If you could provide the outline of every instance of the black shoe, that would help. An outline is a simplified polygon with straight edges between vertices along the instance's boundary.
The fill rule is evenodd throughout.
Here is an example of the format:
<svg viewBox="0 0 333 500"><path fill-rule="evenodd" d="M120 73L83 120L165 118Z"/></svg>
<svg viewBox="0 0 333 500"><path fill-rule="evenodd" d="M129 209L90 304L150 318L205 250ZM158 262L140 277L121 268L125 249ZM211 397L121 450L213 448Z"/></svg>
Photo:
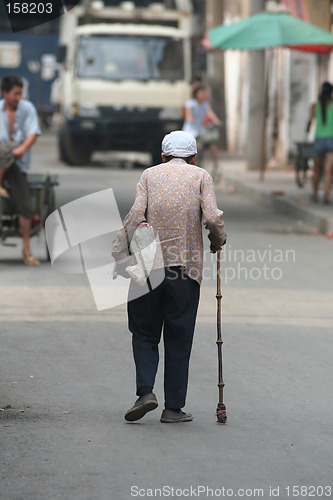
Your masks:
<svg viewBox="0 0 333 500"><path fill-rule="evenodd" d="M156 397L154 393L150 393L145 395L141 397L135 402L134 406L127 411L125 415L125 420L130 422L135 421L140 419L148 412L153 410L157 408L158 404Z"/></svg>
<svg viewBox="0 0 333 500"><path fill-rule="evenodd" d="M191 414L183 412L184 411L176 412L166 409L164 409L161 416L160 421L163 423L165 423L188 422L193 420L193 416Z"/></svg>

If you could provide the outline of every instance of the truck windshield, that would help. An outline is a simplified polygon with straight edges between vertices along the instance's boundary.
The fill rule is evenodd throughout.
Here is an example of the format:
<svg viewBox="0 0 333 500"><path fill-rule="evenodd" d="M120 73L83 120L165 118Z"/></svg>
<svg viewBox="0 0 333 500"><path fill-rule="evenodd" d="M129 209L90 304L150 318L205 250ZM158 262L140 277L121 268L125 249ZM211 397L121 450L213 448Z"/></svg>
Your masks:
<svg viewBox="0 0 333 500"><path fill-rule="evenodd" d="M183 43L181 39L168 37L125 35L89 35L80 37L77 55L77 75L82 78L99 78L113 80L133 79L138 80L167 80L172 81L184 79Z"/></svg>

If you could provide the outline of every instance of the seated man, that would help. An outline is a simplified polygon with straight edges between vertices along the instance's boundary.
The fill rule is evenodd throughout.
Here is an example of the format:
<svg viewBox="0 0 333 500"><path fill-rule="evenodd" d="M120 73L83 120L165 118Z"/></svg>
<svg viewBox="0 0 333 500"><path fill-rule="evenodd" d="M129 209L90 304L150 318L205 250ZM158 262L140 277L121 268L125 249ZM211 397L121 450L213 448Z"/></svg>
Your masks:
<svg viewBox="0 0 333 500"><path fill-rule="evenodd" d="M1 82L1 89L3 97L0 101L0 144L10 146L13 140L18 143L13 145L12 153L15 158L15 162L8 167L10 168L1 169L0 186L0 196L7 197L9 196L7 192L2 185L2 181L8 180L11 188L11 201L15 210L19 215L19 222L22 233L23 242L22 259L25 264L31 266L35 266L39 265L39 261L32 256L30 248L30 209L29 202L30 194L27 180L26 173L30 166L30 149L35 142L40 132L36 110L32 103L26 100L22 99L22 94L23 82L18 76L5 76Z"/></svg>

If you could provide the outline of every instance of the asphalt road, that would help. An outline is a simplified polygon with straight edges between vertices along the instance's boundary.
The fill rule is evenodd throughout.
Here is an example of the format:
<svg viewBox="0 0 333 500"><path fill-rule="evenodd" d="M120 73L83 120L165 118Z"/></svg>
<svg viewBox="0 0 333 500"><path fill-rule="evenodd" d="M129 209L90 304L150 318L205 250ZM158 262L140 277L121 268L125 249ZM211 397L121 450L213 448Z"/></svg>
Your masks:
<svg viewBox="0 0 333 500"><path fill-rule="evenodd" d="M192 357L186 410L194 414L194 422L174 425L161 424L159 420L163 405L163 358L155 389L161 407L135 424L127 424L122 416L135 400L131 339L127 330L125 305L98 313L85 276L56 272L45 259L45 243L42 236L33 240L33 252L44 261L39 268L31 269L20 263L20 247L0 247L0 409L0 447L1 453L0 498L12 500L98 500L142 498L277 498L285 500L299 496L305 498L328 498L333 496L332 364L333 346L332 334L333 318L332 242L315 233L311 227L251 203L237 194L228 195L222 183L217 188L218 206L224 210L228 241L223 253L223 350L225 393L228 421L226 425L218 425L214 415L218 401L217 378L215 259L206 251L205 274ZM34 171L58 172L57 205L62 205L81 196L112 187L123 217L133 201L141 169L120 169L112 155L96 156L93 167L70 168L58 163L53 135L40 139L34 151Z"/></svg>

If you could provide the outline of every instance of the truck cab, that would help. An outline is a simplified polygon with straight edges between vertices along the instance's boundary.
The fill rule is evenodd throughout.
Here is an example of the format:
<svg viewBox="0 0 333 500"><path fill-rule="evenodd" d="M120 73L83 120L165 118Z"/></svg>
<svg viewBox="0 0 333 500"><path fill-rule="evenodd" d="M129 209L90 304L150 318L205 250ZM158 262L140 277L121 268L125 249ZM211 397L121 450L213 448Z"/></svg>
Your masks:
<svg viewBox="0 0 333 500"><path fill-rule="evenodd" d="M63 61L60 83L61 126L59 132L59 146L61 159L71 165L86 164L94 151L120 150L125 151L143 151L152 153L154 163L160 163L160 143L165 134L182 126L184 105L189 97L189 84L191 76L191 53L189 29L181 25L181 13L177 11L170 12L162 6L140 9L140 17L135 7L128 11L129 1L127 5L126 19L120 16L122 7L115 8L105 7L85 18L86 22L80 21L80 7L76 7L67 13L69 20L62 30Z"/></svg>

